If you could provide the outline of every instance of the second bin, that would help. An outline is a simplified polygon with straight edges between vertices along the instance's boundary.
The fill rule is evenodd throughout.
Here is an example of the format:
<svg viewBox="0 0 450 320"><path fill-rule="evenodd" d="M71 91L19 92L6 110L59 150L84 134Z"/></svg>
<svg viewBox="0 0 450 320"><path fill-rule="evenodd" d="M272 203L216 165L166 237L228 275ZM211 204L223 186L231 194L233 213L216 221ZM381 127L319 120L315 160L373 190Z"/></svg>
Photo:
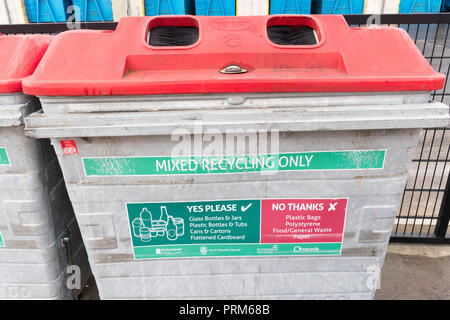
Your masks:
<svg viewBox="0 0 450 320"><path fill-rule="evenodd" d="M0 225L0 299L74 299L72 288L67 288L66 281L74 270L68 269L71 264L80 267L78 275L79 284L84 284L90 274L87 256L64 183L62 173L54 151L48 139L39 140L27 138L24 133L24 117L40 109L38 98L22 94L22 80L33 73L53 37L49 36L0 36Z"/></svg>

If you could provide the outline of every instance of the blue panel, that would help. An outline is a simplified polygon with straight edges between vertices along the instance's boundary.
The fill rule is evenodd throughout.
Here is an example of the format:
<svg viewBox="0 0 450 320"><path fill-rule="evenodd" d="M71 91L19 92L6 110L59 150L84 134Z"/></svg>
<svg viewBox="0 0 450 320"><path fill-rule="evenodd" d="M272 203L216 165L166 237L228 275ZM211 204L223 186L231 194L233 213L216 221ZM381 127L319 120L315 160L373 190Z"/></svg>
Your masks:
<svg viewBox="0 0 450 320"><path fill-rule="evenodd" d="M145 13L147 16L164 15L175 15L194 14L195 10L194 9L194 0L145 0Z"/></svg>
<svg viewBox="0 0 450 320"><path fill-rule="evenodd" d="M76 17L77 21L113 21L113 14L111 0L73 0L73 4L79 7L80 10L78 15L76 10Z"/></svg>
<svg viewBox="0 0 450 320"><path fill-rule="evenodd" d="M195 3L196 15L207 16L236 16L236 0L196 0Z"/></svg>
<svg viewBox="0 0 450 320"><path fill-rule="evenodd" d="M66 11L68 6L71 5L70 0L25 0L25 4L28 20L33 23L63 22L67 20L67 15Z"/></svg>
<svg viewBox="0 0 450 320"><path fill-rule="evenodd" d="M270 0L270 14L307 14L311 13L311 0Z"/></svg>
<svg viewBox="0 0 450 320"><path fill-rule="evenodd" d="M441 0L401 0L400 3L399 9L399 13L433 13L440 12L441 2Z"/></svg>
<svg viewBox="0 0 450 320"><path fill-rule="evenodd" d="M362 14L364 9L364 0L313 0L313 13L330 14Z"/></svg>

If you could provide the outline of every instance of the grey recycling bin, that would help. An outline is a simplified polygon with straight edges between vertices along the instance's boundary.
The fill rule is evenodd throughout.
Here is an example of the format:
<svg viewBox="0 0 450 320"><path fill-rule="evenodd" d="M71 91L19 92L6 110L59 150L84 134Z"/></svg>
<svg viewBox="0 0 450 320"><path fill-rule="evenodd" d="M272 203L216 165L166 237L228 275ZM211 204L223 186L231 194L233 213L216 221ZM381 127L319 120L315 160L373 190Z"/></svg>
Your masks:
<svg viewBox="0 0 450 320"><path fill-rule="evenodd" d="M102 299L206 299L210 298L237 299L369 299L373 297L390 235L405 185L411 160L421 128L445 126L449 120L448 106L430 100L430 91L443 87L444 76L433 71L405 31L394 28L349 28L342 16L286 16L243 17L147 17L122 19L115 31L74 31L58 35L34 75L23 82L25 93L39 96L43 110L26 117L26 134L34 138L50 138L58 157ZM285 27L304 32L306 42L292 43L283 38Z"/></svg>
<svg viewBox="0 0 450 320"><path fill-rule="evenodd" d="M78 271L79 278L74 279L73 285L84 283L90 274L87 256L64 183L61 170L49 140L36 140L25 137L23 117L40 109L39 99L22 94L22 79L33 73L53 37L49 36L0 36L0 225L0 299L74 299L73 288L66 285L69 276ZM76 271L68 268L72 264L81 268Z"/></svg>

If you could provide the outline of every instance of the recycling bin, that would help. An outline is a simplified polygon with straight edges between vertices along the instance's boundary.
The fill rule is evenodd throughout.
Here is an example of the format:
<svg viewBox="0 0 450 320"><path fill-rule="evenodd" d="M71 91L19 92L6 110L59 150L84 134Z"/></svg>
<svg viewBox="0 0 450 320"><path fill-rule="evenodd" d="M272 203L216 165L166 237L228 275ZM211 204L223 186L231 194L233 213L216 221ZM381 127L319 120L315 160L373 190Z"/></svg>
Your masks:
<svg viewBox="0 0 450 320"><path fill-rule="evenodd" d="M113 8L111 0L72 0L74 6L78 6L79 10L75 10L75 17L77 21L114 21L113 12Z"/></svg>
<svg viewBox="0 0 450 320"><path fill-rule="evenodd" d="M450 1L448 0L444 0L443 2L442 0L441 12L446 12L450 11Z"/></svg>
<svg viewBox="0 0 450 320"><path fill-rule="evenodd" d="M194 14L195 10L194 0L144 0L145 15L149 16L160 15L175 15L190 14Z"/></svg>
<svg viewBox="0 0 450 320"><path fill-rule="evenodd" d="M442 0L401 0L386 1L372 0L366 0L363 2L364 8L364 14L370 14L374 13L378 14L401 13L436 13L440 11L441 4Z"/></svg>
<svg viewBox="0 0 450 320"><path fill-rule="evenodd" d="M53 37L49 36L0 36L0 225L0 299L73 299L75 286L69 288L66 283L70 276L78 277L73 284L82 284L90 274L88 259L63 180L63 176L54 151L49 140L36 140L25 137L23 117L40 109L37 98L22 94L22 79L33 73ZM67 268L72 265L77 265L82 274L75 275L72 269Z"/></svg>
<svg viewBox="0 0 450 320"><path fill-rule="evenodd" d="M312 12L316 13L327 14L379 14L402 13L434 13L439 12L442 0L392 0L388 1L374 0L313 0L312 8Z"/></svg>
<svg viewBox="0 0 450 320"><path fill-rule="evenodd" d="M341 15L224 17L174 16L123 18L114 32L96 31L73 31L57 36L34 74L24 81L24 93L39 96L43 110L26 117L26 135L35 138L50 138L57 154L102 299L308 299L371 299L373 295L408 174L408 170L421 128L446 126L450 120L448 106L430 100L430 92L443 86L445 77L432 69L405 31L395 28L350 28Z"/></svg>
<svg viewBox="0 0 450 320"><path fill-rule="evenodd" d="M23 4L21 4L23 9L21 10L26 10L27 15L29 22L34 23L43 23L64 22L68 17L68 10L71 5L71 1L67 0L24 0Z"/></svg>
<svg viewBox="0 0 450 320"><path fill-rule="evenodd" d="M311 0L270 0L270 14L307 14L311 13L311 7L312 5Z"/></svg>
<svg viewBox="0 0 450 320"><path fill-rule="evenodd" d="M195 0L195 11L196 15L203 16L236 16L236 0Z"/></svg>
<svg viewBox="0 0 450 320"><path fill-rule="evenodd" d="M440 12L440 11L442 0L433 0L429 1L421 0L417 1L409 0L401 0L399 5L398 12L399 13L436 13Z"/></svg>
<svg viewBox="0 0 450 320"><path fill-rule="evenodd" d="M134 16L145 16L145 5L144 1L140 0L111 0L114 21L119 21L121 17Z"/></svg>
<svg viewBox="0 0 450 320"><path fill-rule="evenodd" d="M366 0L368 1L360 0L312 0L312 12L320 14L362 14L366 5L373 5L372 2L376 0ZM375 4L378 5L378 0Z"/></svg>

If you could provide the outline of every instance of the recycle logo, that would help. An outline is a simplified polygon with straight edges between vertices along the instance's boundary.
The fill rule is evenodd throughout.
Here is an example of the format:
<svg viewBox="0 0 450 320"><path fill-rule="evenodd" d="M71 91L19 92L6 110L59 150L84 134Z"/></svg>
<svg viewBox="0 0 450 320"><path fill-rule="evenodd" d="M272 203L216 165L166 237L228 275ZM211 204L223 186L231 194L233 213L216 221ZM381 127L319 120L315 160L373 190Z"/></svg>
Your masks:
<svg viewBox="0 0 450 320"><path fill-rule="evenodd" d="M203 246L201 247L200 248L200 252L202 255L206 255L208 251L207 247Z"/></svg>

